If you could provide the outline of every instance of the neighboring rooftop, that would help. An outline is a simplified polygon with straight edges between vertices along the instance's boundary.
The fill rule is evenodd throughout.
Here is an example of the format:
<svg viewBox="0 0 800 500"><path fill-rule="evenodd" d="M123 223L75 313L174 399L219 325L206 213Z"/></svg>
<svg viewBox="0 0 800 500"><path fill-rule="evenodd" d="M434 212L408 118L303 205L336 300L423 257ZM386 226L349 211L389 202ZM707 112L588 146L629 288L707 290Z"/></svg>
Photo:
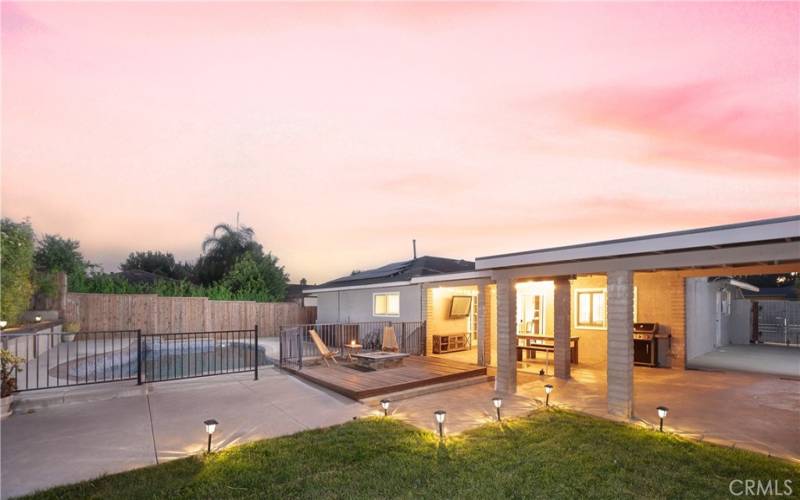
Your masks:
<svg viewBox="0 0 800 500"><path fill-rule="evenodd" d="M635 255L658 254L698 249L720 248L778 241L795 242L800 238L800 215L785 217L656 234L557 247L476 258L476 269L484 269L601 259Z"/></svg>
<svg viewBox="0 0 800 500"><path fill-rule="evenodd" d="M374 269L363 271L326 282L313 288L318 289L337 287L343 287L408 281L416 277L439 275L451 273L458 273L474 271L475 263L470 261L430 256L423 256L415 259L393 263Z"/></svg>

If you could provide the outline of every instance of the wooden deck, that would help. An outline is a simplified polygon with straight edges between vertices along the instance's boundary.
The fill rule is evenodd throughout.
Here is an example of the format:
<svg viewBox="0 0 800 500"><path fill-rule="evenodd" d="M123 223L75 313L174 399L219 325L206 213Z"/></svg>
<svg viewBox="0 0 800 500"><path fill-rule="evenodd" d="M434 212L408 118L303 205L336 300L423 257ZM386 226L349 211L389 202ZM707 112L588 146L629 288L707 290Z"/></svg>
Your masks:
<svg viewBox="0 0 800 500"><path fill-rule="evenodd" d="M330 368L323 364L319 365L305 366L300 370L286 366L282 367L299 377L355 400L367 398L414 388L478 376L486 375L487 371L484 367L439 358L419 356L411 356L405 359L402 366L365 372L351 368L352 364L340 361L338 365L331 364Z"/></svg>

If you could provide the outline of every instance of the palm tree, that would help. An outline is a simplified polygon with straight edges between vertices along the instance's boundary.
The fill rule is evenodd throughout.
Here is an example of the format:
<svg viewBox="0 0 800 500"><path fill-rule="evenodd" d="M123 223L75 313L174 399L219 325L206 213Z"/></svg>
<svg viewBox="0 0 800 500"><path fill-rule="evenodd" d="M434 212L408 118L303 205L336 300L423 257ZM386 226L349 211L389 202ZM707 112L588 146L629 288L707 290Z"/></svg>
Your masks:
<svg viewBox="0 0 800 500"><path fill-rule="evenodd" d="M261 256L263 252L262 246L253 239L255 234L252 228L245 226L235 228L228 224L222 223L215 226L211 235L207 236L202 243L203 254L198 261L198 278L201 283L206 284L215 282L222 278L233 266L237 259L245 253L250 252L257 256Z"/></svg>

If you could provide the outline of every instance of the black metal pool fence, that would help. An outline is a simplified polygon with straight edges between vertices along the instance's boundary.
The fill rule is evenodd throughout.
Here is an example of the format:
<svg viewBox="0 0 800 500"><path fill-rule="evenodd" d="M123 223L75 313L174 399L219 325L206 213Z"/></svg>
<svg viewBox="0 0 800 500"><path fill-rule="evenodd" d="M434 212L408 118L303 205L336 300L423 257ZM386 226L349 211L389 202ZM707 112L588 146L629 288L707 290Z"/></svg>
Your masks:
<svg viewBox="0 0 800 500"><path fill-rule="evenodd" d="M374 321L370 322L301 324L303 325L280 326L279 367L290 366L302 368L304 360L312 360L319 357L319 351L308 333L312 330L317 332L322 342L339 357L343 357L346 346L352 343L360 345L365 351L381 349L385 327L393 327L399 351L414 355L424 355L426 351L426 321Z"/></svg>
<svg viewBox="0 0 800 500"><path fill-rule="evenodd" d="M5 366L16 383L15 392L131 380L136 380L138 384L153 382L248 372L253 372L257 381L259 366L270 363L263 346L259 346L258 325L246 330L144 334L139 330L98 331L76 333L48 332L0 334L0 346L21 360L16 365L9 363Z"/></svg>

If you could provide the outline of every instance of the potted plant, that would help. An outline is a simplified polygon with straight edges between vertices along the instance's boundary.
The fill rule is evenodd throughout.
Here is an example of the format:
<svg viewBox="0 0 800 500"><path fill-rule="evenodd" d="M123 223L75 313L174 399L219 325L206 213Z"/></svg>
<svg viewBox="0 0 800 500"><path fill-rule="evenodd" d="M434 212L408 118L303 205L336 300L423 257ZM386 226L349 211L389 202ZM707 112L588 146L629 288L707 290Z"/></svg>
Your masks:
<svg viewBox="0 0 800 500"><path fill-rule="evenodd" d="M17 385L16 373L22 370L21 364L25 361L23 358L14 355L9 351L5 349L0 349L0 403L2 403L1 409L2 413L0 416L5 417L12 413L11 406L13 399L13 392L16 391Z"/></svg>
<svg viewBox="0 0 800 500"><path fill-rule="evenodd" d="M77 322L66 322L63 326L63 332L61 336L62 342L72 342L75 338L76 334L80 332L80 324Z"/></svg>

